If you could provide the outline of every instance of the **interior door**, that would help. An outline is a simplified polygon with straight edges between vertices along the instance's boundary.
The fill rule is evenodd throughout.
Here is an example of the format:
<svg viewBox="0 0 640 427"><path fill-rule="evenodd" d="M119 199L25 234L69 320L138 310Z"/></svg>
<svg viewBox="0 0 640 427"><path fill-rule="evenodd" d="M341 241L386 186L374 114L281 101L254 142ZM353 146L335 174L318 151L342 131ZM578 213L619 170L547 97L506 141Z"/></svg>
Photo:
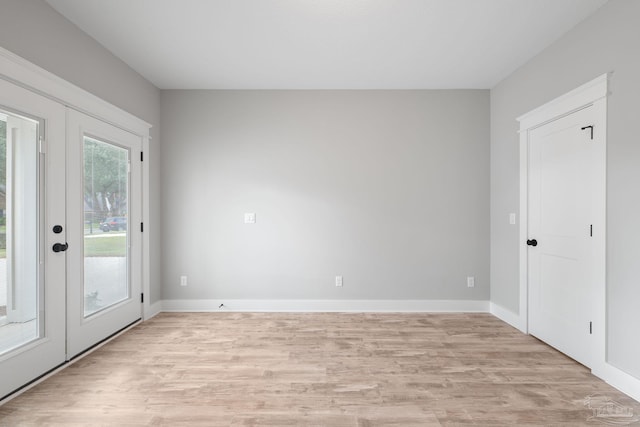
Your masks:
<svg viewBox="0 0 640 427"><path fill-rule="evenodd" d="M594 300L594 278L595 254L592 224L594 215L592 201L597 157L595 147L600 141L600 135L594 127L594 107L589 107L551 122L529 132L529 186L528 239L529 329L530 333L586 366L591 366L592 345L591 324L595 307Z"/></svg>
<svg viewBox="0 0 640 427"><path fill-rule="evenodd" d="M65 361L65 251L52 251L54 245L65 241L65 109L62 105L0 79L0 399Z"/></svg>
<svg viewBox="0 0 640 427"><path fill-rule="evenodd" d="M133 134L79 112L70 109L67 116L68 182L67 210L68 228L68 273L67 322L68 330L67 356L71 358L123 328L141 318L141 211L142 207L140 154L142 145L142 138Z"/></svg>

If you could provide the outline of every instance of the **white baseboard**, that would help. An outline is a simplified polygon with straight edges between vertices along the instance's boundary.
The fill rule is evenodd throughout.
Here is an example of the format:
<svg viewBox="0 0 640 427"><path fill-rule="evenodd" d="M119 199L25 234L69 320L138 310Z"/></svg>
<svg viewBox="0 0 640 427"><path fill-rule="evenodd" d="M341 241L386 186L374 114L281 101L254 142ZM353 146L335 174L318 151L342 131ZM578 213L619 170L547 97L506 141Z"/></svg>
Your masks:
<svg viewBox="0 0 640 427"><path fill-rule="evenodd" d="M212 299L208 300L162 300L162 311L169 312L209 312L218 311L241 312L489 312L489 302L482 300L243 300L237 300Z"/></svg>
<svg viewBox="0 0 640 427"><path fill-rule="evenodd" d="M640 402L640 379L633 376L610 364L605 362L600 368L593 369L592 373L602 379L609 384L619 390L636 400Z"/></svg>
<svg viewBox="0 0 640 427"><path fill-rule="evenodd" d="M526 326L526 322L517 314L503 307L492 302L490 302L490 313L501 320L510 325L514 327L524 333L527 333Z"/></svg>

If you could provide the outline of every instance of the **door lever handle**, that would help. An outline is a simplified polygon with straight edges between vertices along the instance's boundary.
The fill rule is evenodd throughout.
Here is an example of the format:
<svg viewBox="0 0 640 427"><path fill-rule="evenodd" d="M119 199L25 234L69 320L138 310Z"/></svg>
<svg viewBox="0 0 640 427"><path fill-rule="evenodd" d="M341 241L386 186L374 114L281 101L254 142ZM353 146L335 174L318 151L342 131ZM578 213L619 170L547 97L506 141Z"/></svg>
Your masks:
<svg viewBox="0 0 640 427"><path fill-rule="evenodd" d="M537 240L533 239L531 240L527 240L527 245L536 247L538 243Z"/></svg>
<svg viewBox="0 0 640 427"><path fill-rule="evenodd" d="M69 246L68 243L63 243L65 244L59 243L55 243L52 248L53 251L57 253L58 252L63 252L67 250Z"/></svg>

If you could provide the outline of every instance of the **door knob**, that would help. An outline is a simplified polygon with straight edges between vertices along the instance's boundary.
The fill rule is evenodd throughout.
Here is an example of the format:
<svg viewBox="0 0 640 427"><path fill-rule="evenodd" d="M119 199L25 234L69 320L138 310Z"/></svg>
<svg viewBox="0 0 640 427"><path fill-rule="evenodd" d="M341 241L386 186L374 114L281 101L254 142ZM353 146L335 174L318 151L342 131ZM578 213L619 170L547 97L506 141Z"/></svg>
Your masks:
<svg viewBox="0 0 640 427"><path fill-rule="evenodd" d="M536 247L538 243L537 240L533 239L531 240L527 240L527 245Z"/></svg>
<svg viewBox="0 0 640 427"><path fill-rule="evenodd" d="M52 248L53 251L56 252L63 252L67 250L69 245L68 244L68 243L63 244L61 243L55 243Z"/></svg>

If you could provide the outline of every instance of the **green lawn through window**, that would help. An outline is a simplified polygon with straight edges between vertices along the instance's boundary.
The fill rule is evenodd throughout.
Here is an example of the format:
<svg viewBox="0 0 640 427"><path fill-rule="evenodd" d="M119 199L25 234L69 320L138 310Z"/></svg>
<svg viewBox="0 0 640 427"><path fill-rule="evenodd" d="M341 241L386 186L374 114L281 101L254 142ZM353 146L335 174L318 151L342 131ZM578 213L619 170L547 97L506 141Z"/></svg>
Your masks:
<svg viewBox="0 0 640 427"><path fill-rule="evenodd" d="M104 236L89 238L85 238L84 244L85 246L85 257L124 257L126 254L126 235L118 235L116 236Z"/></svg>

